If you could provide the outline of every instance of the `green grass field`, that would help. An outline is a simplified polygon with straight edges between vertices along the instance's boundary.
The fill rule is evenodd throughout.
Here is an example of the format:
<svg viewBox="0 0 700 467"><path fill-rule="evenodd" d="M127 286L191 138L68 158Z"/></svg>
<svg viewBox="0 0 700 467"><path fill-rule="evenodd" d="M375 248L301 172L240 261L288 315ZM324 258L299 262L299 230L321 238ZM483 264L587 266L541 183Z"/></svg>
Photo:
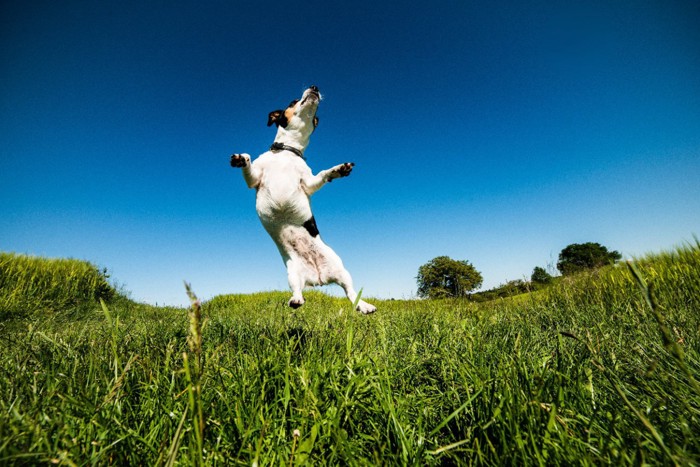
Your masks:
<svg viewBox="0 0 700 467"><path fill-rule="evenodd" d="M187 310L138 305L106 289L98 279L95 287L80 288L69 264L9 255L0 256L0 464L121 465L479 465L661 464L698 465L700 454L700 245L696 244L612 267L560 281L551 288L507 299L477 304L462 300L426 301L374 301L380 311L367 317L352 311L349 302L310 291L305 306L295 311L285 307L288 292L222 296ZM94 266L84 265L83 275L104 278Z"/></svg>

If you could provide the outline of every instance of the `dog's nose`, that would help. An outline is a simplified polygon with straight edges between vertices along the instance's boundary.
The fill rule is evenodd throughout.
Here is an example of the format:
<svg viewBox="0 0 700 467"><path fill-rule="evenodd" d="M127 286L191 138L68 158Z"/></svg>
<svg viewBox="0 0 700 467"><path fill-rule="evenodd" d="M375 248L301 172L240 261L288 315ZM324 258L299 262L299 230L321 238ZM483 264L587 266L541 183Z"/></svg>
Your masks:
<svg viewBox="0 0 700 467"><path fill-rule="evenodd" d="M311 85L309 89L313 91L314 92L318 93L319 91L318 87L315 85Z"/></svg>

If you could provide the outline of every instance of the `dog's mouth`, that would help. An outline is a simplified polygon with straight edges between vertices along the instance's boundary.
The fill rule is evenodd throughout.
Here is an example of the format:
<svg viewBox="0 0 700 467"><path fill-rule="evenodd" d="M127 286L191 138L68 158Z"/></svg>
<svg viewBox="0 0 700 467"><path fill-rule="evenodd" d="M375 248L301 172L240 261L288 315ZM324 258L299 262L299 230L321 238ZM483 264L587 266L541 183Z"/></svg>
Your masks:
<svg viewBox="0 0 700 467"><path fill-rule="evenodd" d="M319 89L315 86L311 86L310 88L305 91L301 101L301 105L304 105L307 101L311 101L312 103L316 103L320 102L321 98Z"/></svg>

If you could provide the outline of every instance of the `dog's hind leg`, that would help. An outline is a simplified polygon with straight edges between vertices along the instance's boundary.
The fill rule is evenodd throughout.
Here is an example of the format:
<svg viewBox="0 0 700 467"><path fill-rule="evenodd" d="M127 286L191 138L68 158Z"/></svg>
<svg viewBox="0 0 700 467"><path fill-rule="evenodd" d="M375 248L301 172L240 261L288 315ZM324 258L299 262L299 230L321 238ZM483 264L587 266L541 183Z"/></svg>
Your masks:
<svg viewBox="0 0 700 467"><path fill-rule="evenodd" d="M343 273L334 281L343 288L347 297L353 304L357 301L356 309L358 311L364 314L370 314L376 312L376 307L360 299L358 302L358 295L353 286L351 277L347 270L343 270Z"/></svg>
<svg viewBox="0 0 700 467"><path fill-rule="evenodd" d="M289 258L286 262L288 275L288 280L290 288L292 291L292 296L288 302L288 306L294 308L298 308L305 303L302 292L303 288L305 285L305 281L303 273L303 266L293 259Z"/></svg>
<svg viewBox="0 0 700 467"><path fill-rule="evenodd" d="M306 231L303 227L293 226L285 226L277 236L272 233L287 269L289 287L292 291L292 296L287 304L293 308L297 308L301 306L305 303L302 292L303 288L308 284L314 282L310 273L311 264L308 264L312 257L311 252L311 244Z"/></svg>
<svg viewBox="0 0 700 467"><path fill-rule="evenodd" d="M324 255L329 267L329 275L326 282L335 283L341 286L344 290L348 299L354 304L357 300L356 310L364 314L370 314L376 312L376 307L362 300L358 300L358 294L354 288L352 278L348 271L345 268L341 260L338 256L331 248L324 244L325 253Z"/></svg>

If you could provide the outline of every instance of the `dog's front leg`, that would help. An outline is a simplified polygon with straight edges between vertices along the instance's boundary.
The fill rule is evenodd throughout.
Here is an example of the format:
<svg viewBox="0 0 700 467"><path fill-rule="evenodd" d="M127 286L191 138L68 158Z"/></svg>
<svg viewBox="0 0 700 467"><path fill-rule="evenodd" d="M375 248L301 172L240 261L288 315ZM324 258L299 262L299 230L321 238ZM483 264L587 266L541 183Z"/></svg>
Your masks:
<svg viewBox="0 0 700 467"><path fill-rule="evenodd" d="M329 169L320 171L317 175L307 177L303 180L306 192L310 195L319 190L326 183L330 183L333 179L349 176L355 164L351 162L348 163L340 164Z"/></svg>
<svg viewBox="0 0 700 467"><path fill-rule="evenodd" d="M250 155L245 153L241 154L233 154L230 158L230 166L236 168L242 168L242 173L245 181L248 187L251 188L257 187L260 181L260 171L255 169L250 159Z"/></svg>

